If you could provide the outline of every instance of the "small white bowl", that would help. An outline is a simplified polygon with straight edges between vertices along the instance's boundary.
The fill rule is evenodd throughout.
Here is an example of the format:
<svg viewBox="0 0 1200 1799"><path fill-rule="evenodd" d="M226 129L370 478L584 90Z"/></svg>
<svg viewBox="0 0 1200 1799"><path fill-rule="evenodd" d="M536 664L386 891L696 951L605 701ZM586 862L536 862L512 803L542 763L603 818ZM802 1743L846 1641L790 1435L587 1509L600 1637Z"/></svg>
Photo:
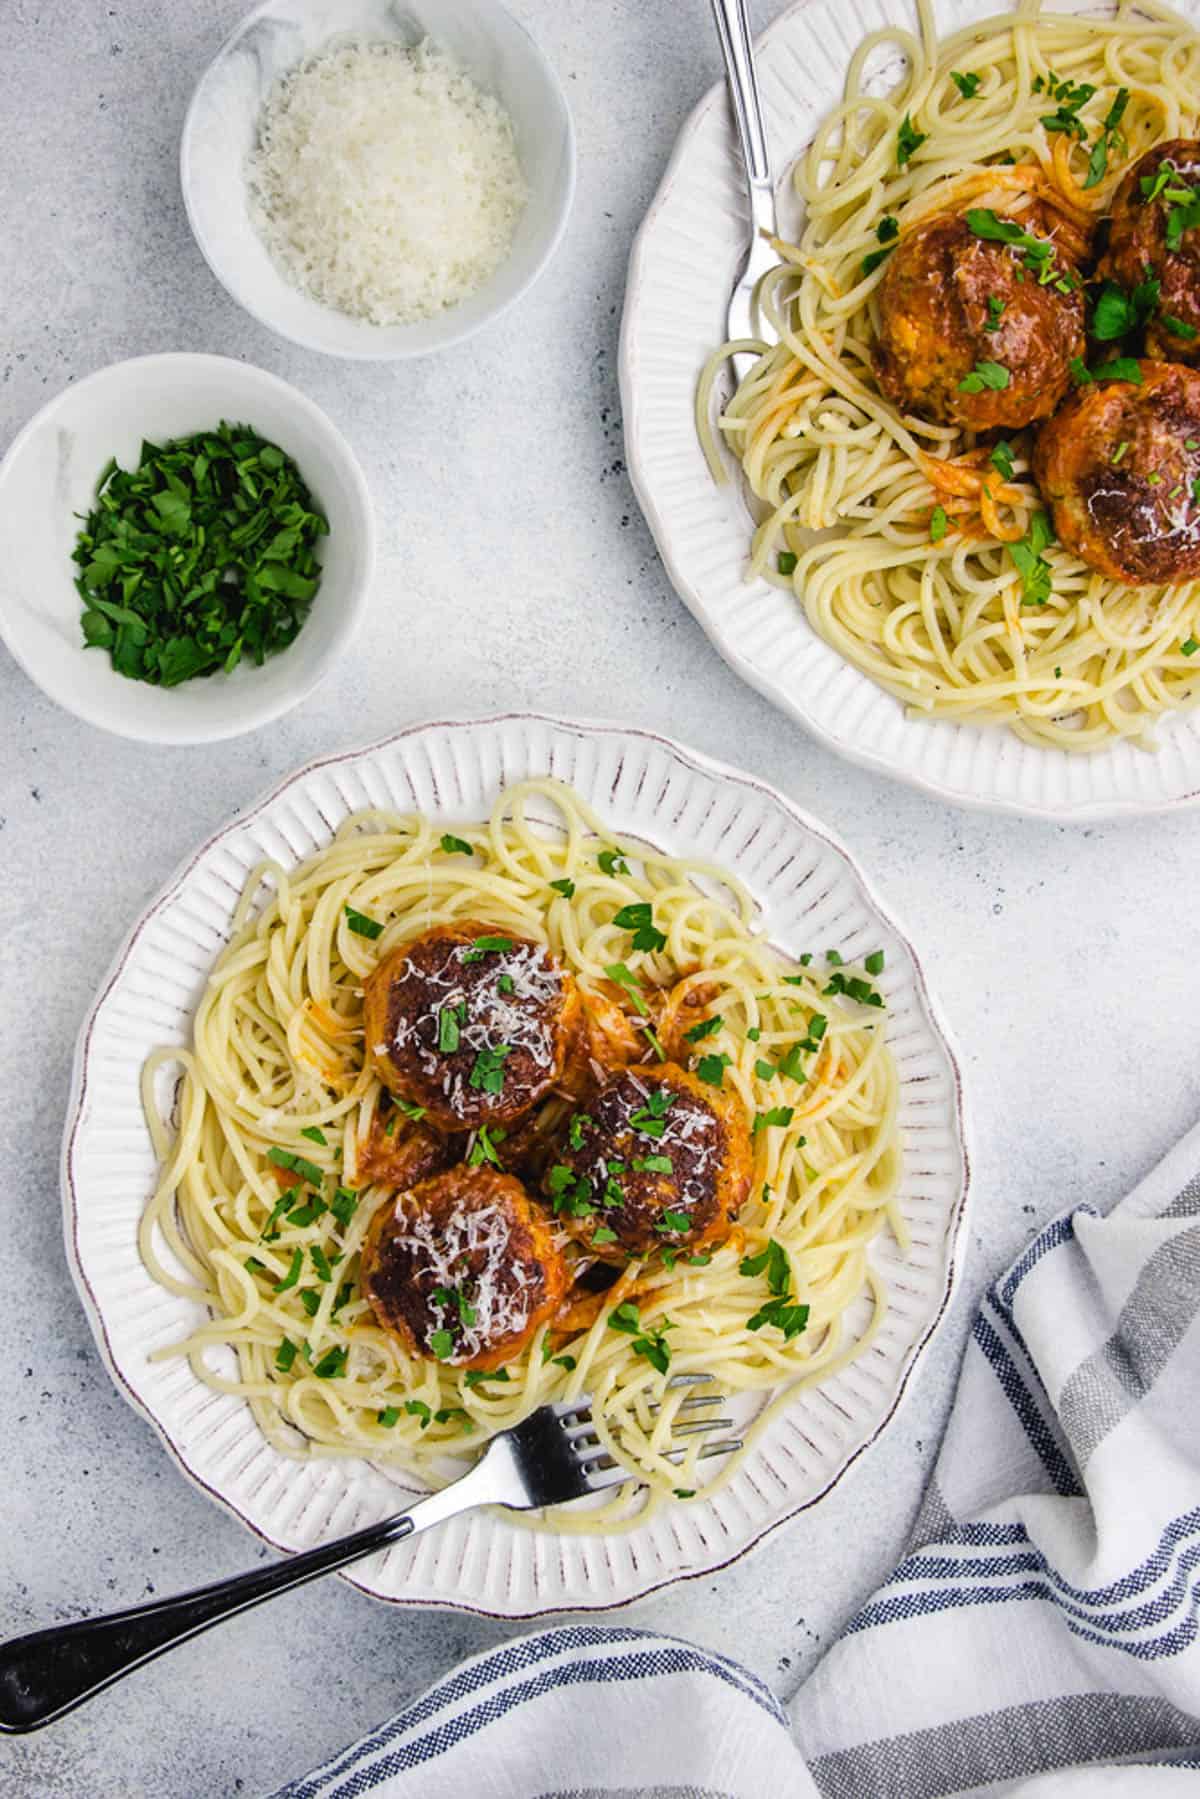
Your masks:
<svg viewBox="0 0 1200 1799"><path fill-rule="evenodd" d="M538 46L497 0L407 0L402 9L391 0L266 0L228 38L199 82L185 120L181 146L181 188L193 234L213 273L247 312L284 337L314 351L360 360L396 360L444 349L465 339L519 298L537 279L560 240L569 213L575 181L574 132L562 87ZM518 157L530 193L507 258L477 293L433 318L406 325L378 326L323 305L294 286L272 260L251 219L245 165L255 141L259 112L275 80L330 40L350 36L414 46L427 36L453 56L481 89L498 99L512 119Z"/></svg>
<svg viewBox="0 0 1200 1799"><path fill-rule="evenodd" d="M351 640L366 609L375 553L375 525L365 477L349 444L325 414L293 386L254 366L207 354L171 353L138 358L108 367L67 387L23 428L0 463L0 636L24 671L52 700L91 724L134 740L179 744L216 741L252 730L290 710L313 690ZM296 641L258 667L243 662L233 670L163 688L119 675L104 649L84 649L73 550L83 516L92 509L96 480L111 456L124 468L136 467L143 438L159 443L217 426L221 420L249 425L293 458L331 529L320 543L321 583Z"/></svg>

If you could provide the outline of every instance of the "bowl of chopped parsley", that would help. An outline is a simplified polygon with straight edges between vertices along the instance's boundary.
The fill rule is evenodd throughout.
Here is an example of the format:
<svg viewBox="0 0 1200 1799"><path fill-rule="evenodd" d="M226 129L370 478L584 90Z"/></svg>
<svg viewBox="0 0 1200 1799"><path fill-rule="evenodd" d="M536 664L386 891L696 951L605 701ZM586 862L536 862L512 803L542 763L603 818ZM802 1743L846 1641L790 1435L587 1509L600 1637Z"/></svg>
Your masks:
<svg viewBox="0 0 1200 1799"><path fill-rule="evenodd" d="M92 724L138 740L171 743L209 742L258 728L306 698L345 649L365 610L374 557L374 522L365 478L347 441L319 408L289 384L251 365L215 356L182 353L151 356L111 366L66 388L24 428L0 463L0 550L9 573L0 590L0 635L17 661L50 698Z"/></svg>

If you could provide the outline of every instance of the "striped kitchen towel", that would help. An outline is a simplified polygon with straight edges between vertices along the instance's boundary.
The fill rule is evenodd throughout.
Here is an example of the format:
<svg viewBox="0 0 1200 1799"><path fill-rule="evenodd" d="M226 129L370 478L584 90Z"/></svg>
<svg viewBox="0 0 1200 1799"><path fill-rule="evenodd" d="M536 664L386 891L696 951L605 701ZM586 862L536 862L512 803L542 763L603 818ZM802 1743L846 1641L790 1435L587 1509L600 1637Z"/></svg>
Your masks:
<svg viewBox="0 0 1200 1799"><path fill-rule="evenodd" d="M729 1658L632 1629L564 1625L469 1661L382 1729L276 1797L298 1799L374 1794L393 1799L830 1799L936 1799L955 1794L1089 1796L1200 1793L1200 1173L1200 1126L1106 1219L1085 1206L1053 1221L988 1293L976 1318L947 1434L908 1554L854 1619L787 1711L760 1680Z"/></svg>

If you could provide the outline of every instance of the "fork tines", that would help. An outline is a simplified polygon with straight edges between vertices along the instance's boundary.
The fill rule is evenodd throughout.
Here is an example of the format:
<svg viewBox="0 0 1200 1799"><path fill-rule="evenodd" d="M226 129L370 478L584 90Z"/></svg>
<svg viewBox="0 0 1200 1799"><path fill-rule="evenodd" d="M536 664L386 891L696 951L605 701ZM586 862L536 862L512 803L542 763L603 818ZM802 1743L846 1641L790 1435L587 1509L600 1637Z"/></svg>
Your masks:
<svg viewBox="0 0 1200 1799"><path fill-rule="evenodd" d="M593 1423L590 1403L586 1398L575 1401L559 1401L554 1408L583 1475L592 1490L599 1490L636 1478L614 1458L600 1440ZM677 1423L672 1415L671 1438L706 1435L715 1431L731 1431L736 1428L734 1420L726 1415L693 1417ZM731 1453L743 1447L742 1441L734 1436L704 1443L694 1454L697 1461ZM694 1412L700 1407L723 1406L729 1397L719 1391L704 1394L690 1395L680 1400L674 1410ZM702 1373L677 1375L668 1380L667 1387L709 1383L712 1377ZM691 1446L686 1444L664 1450L663 1459L680 1466L693 1452ZM649 1407L653 1417L661 1414L662 1404L658 1401Z"/></svg>

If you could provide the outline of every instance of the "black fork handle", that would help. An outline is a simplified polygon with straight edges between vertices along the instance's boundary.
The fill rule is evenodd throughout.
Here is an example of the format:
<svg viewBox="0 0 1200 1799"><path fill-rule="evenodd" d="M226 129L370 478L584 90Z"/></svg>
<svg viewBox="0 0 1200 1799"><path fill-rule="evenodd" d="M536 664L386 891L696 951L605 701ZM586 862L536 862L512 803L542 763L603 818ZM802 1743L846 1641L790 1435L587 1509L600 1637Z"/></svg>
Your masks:
<svg viewBox="0 0 1200 1799"><path fill-rule="evenodd" d="M126 1610L37 1631L0 1645L0 1733L29 1733L63 1716L126 1674L199 1633L278 1594L309 1582L408 1537L417 1526L413 1517L405 1513L271 1565L187 1592Z"/></svg>

